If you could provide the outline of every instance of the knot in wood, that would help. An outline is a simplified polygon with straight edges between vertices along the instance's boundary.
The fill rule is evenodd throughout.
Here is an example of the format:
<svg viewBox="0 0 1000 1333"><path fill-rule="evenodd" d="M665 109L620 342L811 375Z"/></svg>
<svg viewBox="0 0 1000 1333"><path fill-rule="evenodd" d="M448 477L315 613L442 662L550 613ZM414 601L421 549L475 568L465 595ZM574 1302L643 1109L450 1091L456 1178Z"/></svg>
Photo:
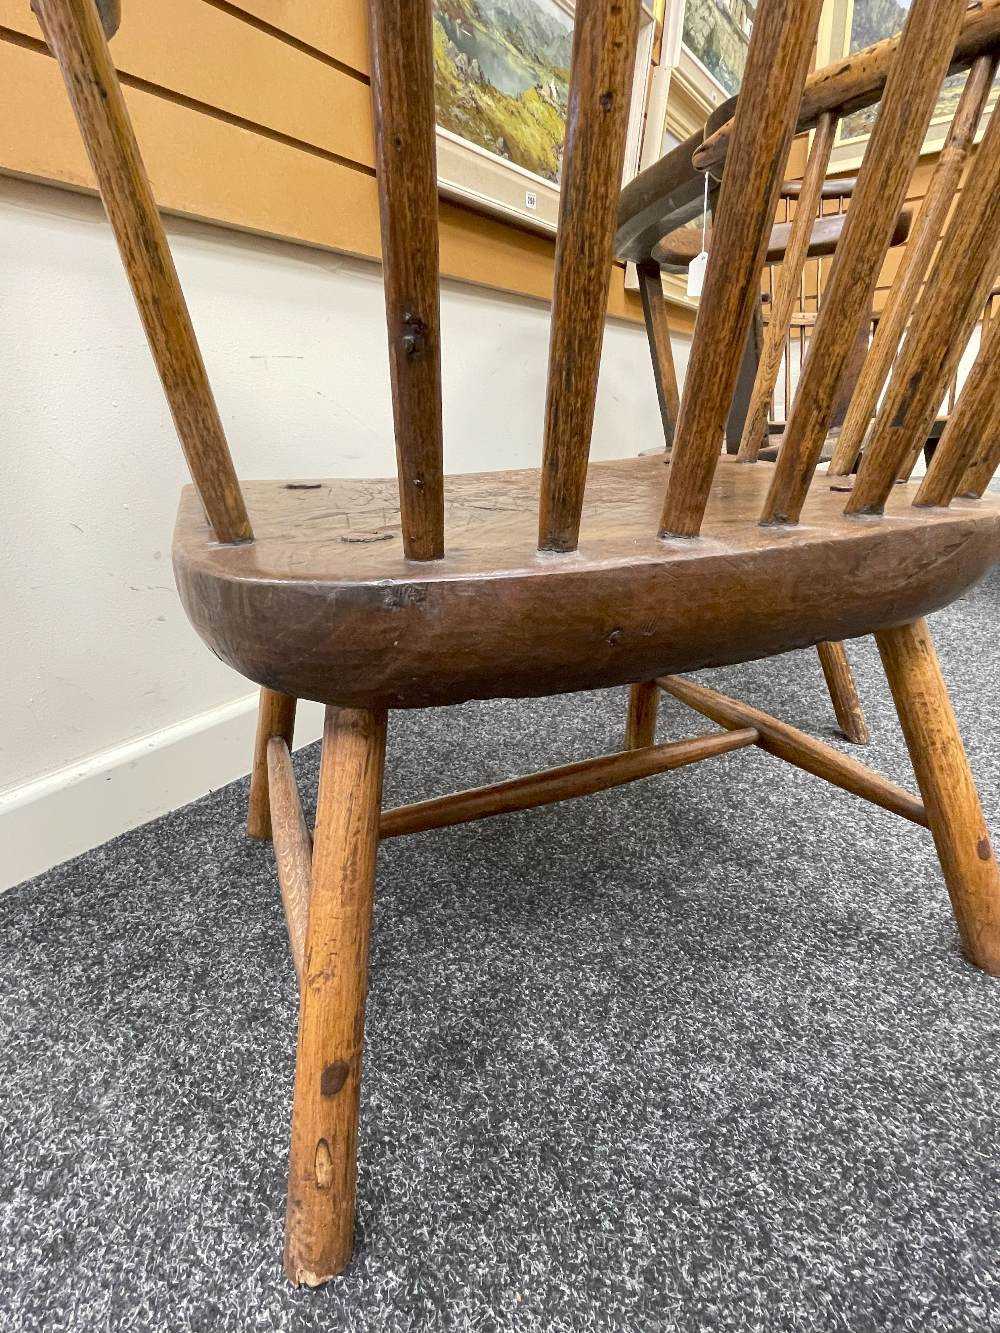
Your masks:
<svg viewBox="0 0 1000 1333"><path fill-rule="evenodd" d="M415 314L408 313L404 316L401 343L404 354L409 359L414 359L427 350L428 332L426 323Z"/></svg>
<svg viewBox="0 0 1000 1333"><path fill-rule="evenodd" d="M326 1066L323 1070L320 1083L321 1087L321 1094L325 1097L332 1097L341 1091L347 1079L350 1067L346 1061L337 1061Z"/></svg>

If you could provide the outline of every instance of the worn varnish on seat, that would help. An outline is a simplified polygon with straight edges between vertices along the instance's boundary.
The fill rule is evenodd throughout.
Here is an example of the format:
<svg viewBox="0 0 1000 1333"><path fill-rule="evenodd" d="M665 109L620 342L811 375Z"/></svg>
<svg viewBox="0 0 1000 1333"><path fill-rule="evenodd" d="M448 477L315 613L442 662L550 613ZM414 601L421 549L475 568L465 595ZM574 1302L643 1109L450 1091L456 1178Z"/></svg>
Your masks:
<svg viewBox="0 0 1000 1333"><path fill-rule="evenodd" d="M843 516L843 498L817 478L798 528L777 531L757 523L771 471L723 460L717 470L699 543L659 541L655 529L668 467L656 456L590 465L581 545L572 561L536 551L537 471L451 476L446 485L447 554L440 562L409 562L402 556L394 481L328 481L313 489L290 489L281 482L244 483L257 541L242 548L211 543L194 491L186 492L175 538L175 571L186 612L211 649L244 675L283 693L358 707L421 707L495 696L530 696L619 684L655 675L758 657L917 618L952 600L991 567L1000 548L1000 501L959 505L924 516L911 508L917 486L897 488L887 520L860 526Z"/></svg>
<svg viewBox="0 0 1000 1333"><path fill-rule="evenodd" d="M194 626L222 658L263 686L248 821L254 836L273 834L300 997L284 1260L289 1280L314 1287L341 1272L352 1259L369 940L379 839L568 799L754 747L932 831L966 958L1000 976L1000 874L923 615L956 597L1000 557L1000 519L995 501L952 498L956 484L976 493L996 450L972 437L996 417L992 338L926 494L893 485L893 465L909 452L984 280L984 244L935 264L920 305L940 322L906 347L906 374L921 377L920 409L880 426L869 467L890 478L885 512L845 515L842 495L814 470L847 340L853 346L944 76L1000 49L1000 0L912 0L903 34L805 81L822 0L759 0L741 94L675 154L628 187L618 202L639 0L577 0L540 471L443 479L430 0L370 0L388 342L398 468L394 482L254 482L240 488L93 0L34 0L89 151L197 490L183 495L174 549L178 586ZM832 266L829 291L844 298L823 308L776 470L718 457L793 134L884 98ZM533 695L633 682L623 750L388 812L380 808L389 709L504 695ZM700 168L721 174L712 250L669 467L658 457L587 466L613 239L620 255L639 263L655 353L669 337L655 293L655 245L691 218L703 193ZM673 673L865 633L875 633L921 790L920 799L818 739ZM309 837L290 757L296 697L327 703L315 833ZM996 217L991 192L1000 192L1000 146L993 126L948 233L955 240ZM656 700L660 689L723 729L656 746ZM666 367L657 382L665 413L678 395ZM954 312L940 290L951 282L960 297Z"/></svg>

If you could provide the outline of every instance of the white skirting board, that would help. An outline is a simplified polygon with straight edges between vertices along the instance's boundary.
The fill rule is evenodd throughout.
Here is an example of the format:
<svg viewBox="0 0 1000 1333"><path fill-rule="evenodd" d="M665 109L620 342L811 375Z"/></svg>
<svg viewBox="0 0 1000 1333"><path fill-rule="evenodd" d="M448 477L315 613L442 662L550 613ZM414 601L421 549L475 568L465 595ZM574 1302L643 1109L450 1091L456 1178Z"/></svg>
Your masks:
<svg viewBox="0 0 1000 1333"><path fill-rule="evenodd" d="M86 760L0 794L0 892L112 838L186 804L250 772L258 694L254 693L95 755ZM322 731L322 706L302 701L296 714L296 747L318 740Z"/></svg>

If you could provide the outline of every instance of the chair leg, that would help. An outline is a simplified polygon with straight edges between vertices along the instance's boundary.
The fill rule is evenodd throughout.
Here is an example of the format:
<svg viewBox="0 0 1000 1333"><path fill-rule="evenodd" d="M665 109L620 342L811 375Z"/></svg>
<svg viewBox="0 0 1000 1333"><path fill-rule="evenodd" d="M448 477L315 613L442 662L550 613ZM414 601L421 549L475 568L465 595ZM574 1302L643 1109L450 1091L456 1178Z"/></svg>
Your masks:
<svg viewBox="0 0 1000 1333"><path fill-rule="evenodd" d="M284 1265L287 1276L295 1283L316 1286L343 1271L352 1255L356 1188L356 1152L369 942L386 736L386 713L330 707L326 710L305 957L301 986L300 1013L293 1108Z"/></svg>
<svg viewBox="0 0 1000 1333"><path fill-rule="evenodd" d="M818 653L839 726L848 740L859 745L870 744L870 734L854 678L843 643L837 642L825 642L817 645Z"/></svg>
<svg viewBox="0 0 1000 1333"><path fill-rule="evenodd" d="M925 621L875 634L923 799L961 937L963 950L970 961L994 976L1000 976L1000 872L931 637Z"/></svg>
<svg viewBox="0 0 1000 1333"><path fill-rule="evenodd" d="M631 750L647 747L654 744L660 692L659 688L655 681L632 684L630 691L625 742L625 749Z"/></svg>
<svg viewBox="0 0 1000 1333"><path fill-rule="evenodd" d="M265 688L261 688L251 779L248 816L248 835L257 839L270 840L272 835L267 760L267 744L271 737L283 737L291 752L292 746L296 704L296 698Z"/></svg>

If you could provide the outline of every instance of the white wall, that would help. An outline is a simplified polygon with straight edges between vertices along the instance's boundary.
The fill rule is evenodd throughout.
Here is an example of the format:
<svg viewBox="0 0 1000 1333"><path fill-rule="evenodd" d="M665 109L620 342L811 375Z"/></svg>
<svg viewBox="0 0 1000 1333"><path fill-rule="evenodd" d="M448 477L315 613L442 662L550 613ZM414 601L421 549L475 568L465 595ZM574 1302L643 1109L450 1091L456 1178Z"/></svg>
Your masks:
<svg viewBox="0 0 1000 1333"><path fill-rule="evenodd" d="M186 479L182 458L108 226L97 201L65 191L0 177L0 429L6 456L0 513L0 600L5 688L0 703L0 888L246 772L253 688L216 661L189 629L173 589L169 545L178 489ZM170 240L241 476L391 476L394 469L381 274L375 265L195 224L170 221ZM545 306L450 282L443 292L446 469L454 472L538 465L549 321ZM620 458L657 445L661 431L642 329L608 322L592 455ZM317 735L317 713L304 711L300 740ZM678 341L678 364L683 374L688 347Z"/></svg>

